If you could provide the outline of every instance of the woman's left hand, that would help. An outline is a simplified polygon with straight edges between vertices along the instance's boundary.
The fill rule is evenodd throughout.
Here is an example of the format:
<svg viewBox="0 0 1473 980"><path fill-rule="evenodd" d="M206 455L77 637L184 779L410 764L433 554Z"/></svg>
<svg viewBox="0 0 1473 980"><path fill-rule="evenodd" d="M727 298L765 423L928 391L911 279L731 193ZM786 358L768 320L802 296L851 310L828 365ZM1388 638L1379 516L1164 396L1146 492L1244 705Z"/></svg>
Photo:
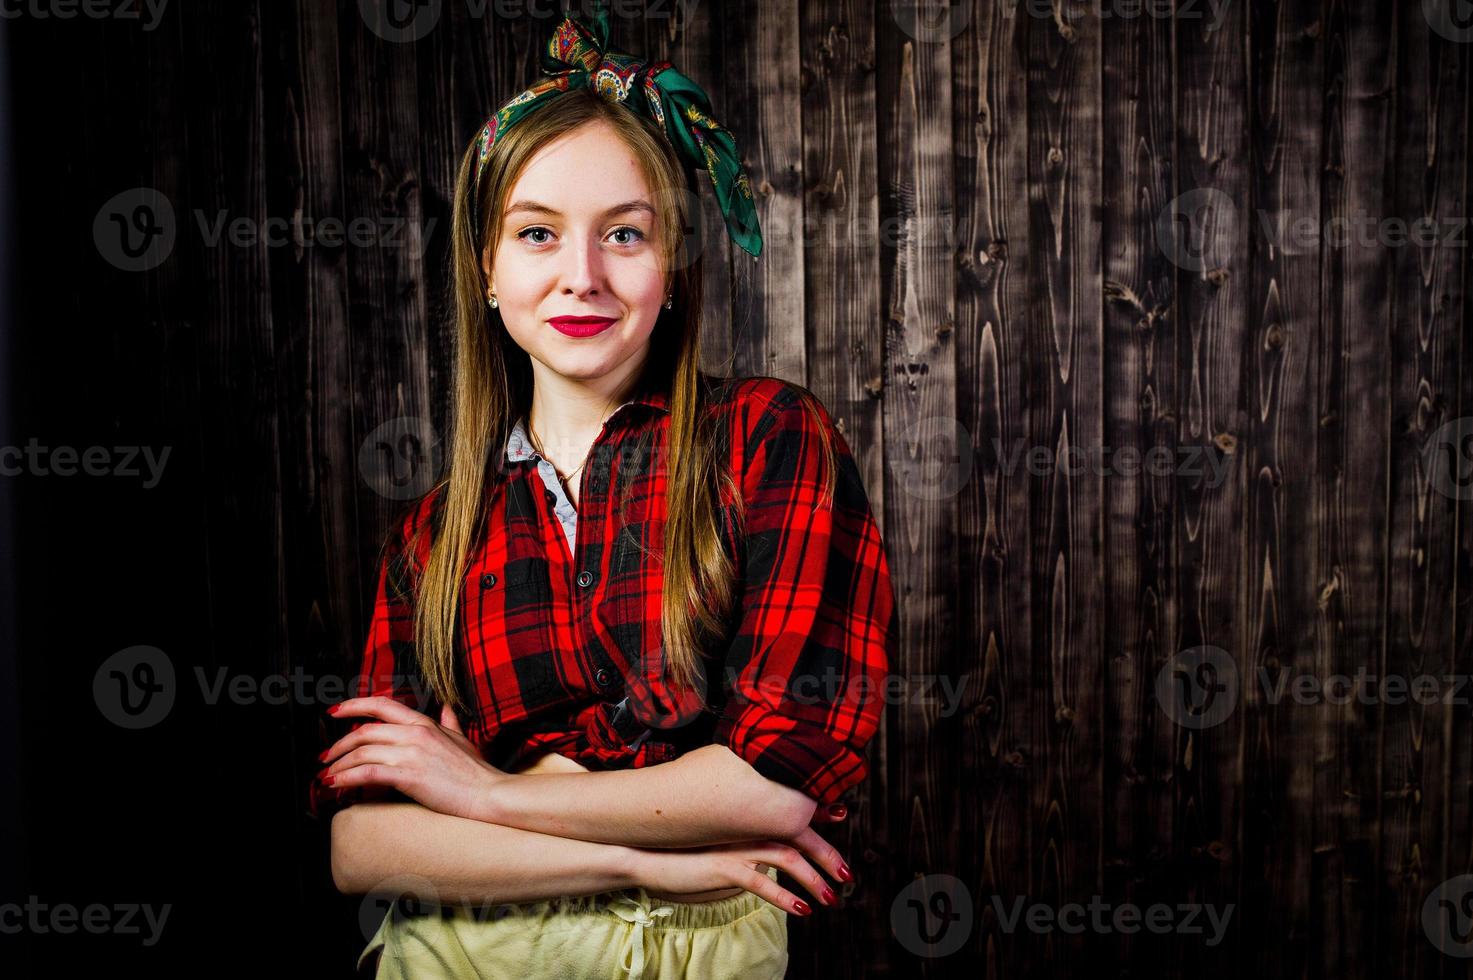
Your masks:
<svg viewBox="0 0 1473 980"><path fill-rule="evenodd" d="M488 764L462 731L452 709L443 706L438 724L426 715L387 696L351 698L328 710L334 718L369 717L380 721L362 725L331 746L320 758L329 764L322 776L324 783L336 789L366 786L389 786L433 810L450 815L482 820L495 784L513 776Z"/></svg>

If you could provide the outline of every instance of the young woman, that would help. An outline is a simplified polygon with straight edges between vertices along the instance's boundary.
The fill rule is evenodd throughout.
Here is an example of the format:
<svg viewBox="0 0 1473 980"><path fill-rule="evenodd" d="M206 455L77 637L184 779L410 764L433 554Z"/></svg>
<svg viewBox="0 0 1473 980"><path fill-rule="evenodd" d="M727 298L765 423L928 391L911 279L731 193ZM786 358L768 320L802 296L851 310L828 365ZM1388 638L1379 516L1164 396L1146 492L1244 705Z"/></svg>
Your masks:
<svg viewBox="0 0 1473 980"><path fill-rule="evenodd" d="M805 388L772 378L713 379L699 371L700 264L682 259L688 164L709 172L734 239L754 254L761 248L749 186L729 134L710 119L703 93L672 69L606 50L607 15L599 8L590 22L564 20L547 47L545 80L498 111L461 162L453 208L457 346L449 475L406 515L383 559L359 692L329 712L355 726L327 750L313 792L313 812L332 815L333 880L346 893L412 890L434 913L392 907L359 962L383 977L783 977L787 961L786 914L810 915L809 905L777 880L779 868L824 906L853 872L809 824L843 818L841 795L863 781L895 635L894 600L882 543L852 456L824 408Z"/></svg>

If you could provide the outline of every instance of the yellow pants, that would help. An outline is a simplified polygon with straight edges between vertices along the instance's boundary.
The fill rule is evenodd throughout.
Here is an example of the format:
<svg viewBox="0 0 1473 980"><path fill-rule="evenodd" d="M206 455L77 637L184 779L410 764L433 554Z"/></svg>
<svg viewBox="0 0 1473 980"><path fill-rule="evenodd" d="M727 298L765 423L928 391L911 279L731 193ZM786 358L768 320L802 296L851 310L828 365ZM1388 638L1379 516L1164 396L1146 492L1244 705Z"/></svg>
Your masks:
<svg viewBox="0 0 1473 980"><path fill-rule="evenodd" d="M378 952L377 980L432 980L438 978L492 980L764 980L783 978L788 963L787 912L748 891L730 898L700 903L664 903L651 900L642 887L592 895L478 909L453 905L428 907L410 912L395 902L359 960L360 971L370 966ZM769 867L768 876L776 881L777 870Z"/></svg>

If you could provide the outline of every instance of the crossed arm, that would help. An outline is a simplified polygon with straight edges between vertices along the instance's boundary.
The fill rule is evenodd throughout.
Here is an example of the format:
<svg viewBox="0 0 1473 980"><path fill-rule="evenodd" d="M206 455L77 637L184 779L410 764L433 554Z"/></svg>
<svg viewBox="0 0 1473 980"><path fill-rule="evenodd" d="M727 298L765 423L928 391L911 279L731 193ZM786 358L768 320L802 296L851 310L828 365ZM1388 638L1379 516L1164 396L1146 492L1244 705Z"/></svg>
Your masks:
<svg viewBox="0 0 1473 980"><path fill-rule="evenodd" d="M337 706L334 716L378 719L355 729L324 753L324 783L336 789L376 786L394 788L419 803L360 803L340 811L333 819L333 870L340 888L351 893L396 873L415 873L433 881L444 899L479 898L488 870L495 867L502 902L544 897L550 884L559 893L588 893L633 884L639 849L695 847L748 840L783 840L832 864L838 854L809 827L818 805L805 794L764 777L723 745L707 746L655 767L602 772L506 773L491 767L462 734L452 712L442 712L440 724L389 697L356 698Z"/></svg>

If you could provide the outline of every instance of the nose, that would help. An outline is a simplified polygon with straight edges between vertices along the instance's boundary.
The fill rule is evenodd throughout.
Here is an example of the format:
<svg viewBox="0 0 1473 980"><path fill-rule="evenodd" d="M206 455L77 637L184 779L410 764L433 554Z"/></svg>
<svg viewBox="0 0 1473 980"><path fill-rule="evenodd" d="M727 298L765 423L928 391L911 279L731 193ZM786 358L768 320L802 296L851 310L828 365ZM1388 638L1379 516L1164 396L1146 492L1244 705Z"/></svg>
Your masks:
<svg viewBox="0 0 1473 980"><path fill-rule="evenodd" d="M563 295L581 299L598 296L604 285L603 255L597 243L580 238L575 240L562 251L565 259L561 291Z"/></svg>

